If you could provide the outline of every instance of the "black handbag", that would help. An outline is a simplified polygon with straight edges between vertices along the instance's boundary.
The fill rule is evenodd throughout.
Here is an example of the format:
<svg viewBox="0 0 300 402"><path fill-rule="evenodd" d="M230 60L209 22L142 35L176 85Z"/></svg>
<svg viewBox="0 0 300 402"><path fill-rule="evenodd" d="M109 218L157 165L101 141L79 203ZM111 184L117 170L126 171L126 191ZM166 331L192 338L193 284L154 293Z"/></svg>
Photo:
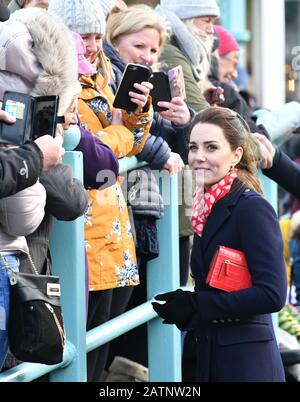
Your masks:
<svg viewBox="0 0 300 402"><path fill-rule="evenodd" d="M28 256L34 274L29 273L11 272L5 259L1 254L2 261L8 272L10 283L10 305L8 325L8 336L9 346L11 351L17 359L28 362L47 364L55 364L60 363L63 359L63 353L65 342L65 335L60 298L60 290L59 277L47 275L39 275L30 255Z"/></svg>

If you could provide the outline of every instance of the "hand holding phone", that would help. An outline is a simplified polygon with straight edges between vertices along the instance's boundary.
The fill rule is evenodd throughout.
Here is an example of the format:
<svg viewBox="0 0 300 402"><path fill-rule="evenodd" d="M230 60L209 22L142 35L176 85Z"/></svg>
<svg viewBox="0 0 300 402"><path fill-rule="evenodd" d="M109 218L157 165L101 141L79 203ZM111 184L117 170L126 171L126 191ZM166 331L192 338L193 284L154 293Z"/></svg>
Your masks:
<svg viewBox="0 0 300 402"><path fill-rule="evenodd" d="M56 131L57 113L59 101L59 96L52 96L34 97L26 94L10 91L5 91L3 99L2 110L7 113L16 120L14 124L8 124L4 121L0 122L0 143L5 144L21 145L30 140L34 140L39 137L47 134L54 137Z"/></svg>
<svg viewBox="0 0 300 402"><path fill-rule="evenodd" d="M149 82L144 81L140 84L136 83L134 85L134 91L130 91L129 94L131 102L137 105L137 109L135 111L138 113L142 113L144 108L147 104L150 93L153 88L153 85Z"/></svg>
<svg viewBox="0 0 300 402"><path fill-rule="evenodd" d="M63 138L60 134L54 138L48 135L36 138L35 142L40 149L43 155L43 171L47 171L58 163L60 159L64 154L65 150L62 145L63 145Z"/></svg>
<svg viewBox="0 0 300 402"><path fill-rule="evenodd" d="M157 104L165 110L159 113L161 117L170 121L174 124L179 126L187 124L190 120L191 119L191 115L186 103L185 102L181 97L174 97L176 98L172 98L171 102L160 102Z"/></svg>
<svg viewBox="0 0 300 402"><path fill-rule="evenodd" d="M169 70L167 73L163 72L154 72L151 77L150 80L154 87L150 94L152 97L152 102L154 110L158 112L163 112L167 110L165 106L159 105L158 102L171 102L175 98L180 98L185 101L186 95L184 79L183 73L182 66L179 65Z"/></svg>
<svg viewBox="0 0 300 402"><path fill-rule="evenodd" d="M113 104L114 107L122 109L133 112L143 103L145 95L146 90L140 86L143 82L149 81L151 74L151 69L146 66L137 64L129 63L126 67L123 74L121 81L117 90ZM132 99L135 99L141 102L132 102ZM130 92L135 95L131 98L129 94Z"/></svg>
<svg viewBox="0 0 300 402"><path fill-rule="evenodd" d="M15 123L16 121L15 117L12 116L3 110L2 109L2 104L3 104L0 100L0 121L2 121L6 123L11 124Z"/></svg>

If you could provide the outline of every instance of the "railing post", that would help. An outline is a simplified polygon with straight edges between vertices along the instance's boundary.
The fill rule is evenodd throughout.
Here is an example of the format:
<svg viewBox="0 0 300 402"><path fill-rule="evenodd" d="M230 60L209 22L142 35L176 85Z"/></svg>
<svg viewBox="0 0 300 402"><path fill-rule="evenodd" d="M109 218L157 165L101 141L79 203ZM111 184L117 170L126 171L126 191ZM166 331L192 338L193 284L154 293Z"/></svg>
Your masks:
<svg viewBox="0 0 300 402"><path fill-rule="evenodd" d="M55 220L51 235L50 244L52 259L53 273L60 277L62 293L62 299L65 327L68 340L75 346L77 353L76 359L68 366L51 373L51 381L86 381L86 311L85 288L84 235L84 222L82 217L74 221L70 222L62 222ZM73 168L74 177L82 180L83 174L82 152L66 152L63 158L63 162L69 165Z"/></svg>
<svg viewBox="0 0 300 402"><path fill-rule="evenodd" d="M169 176L169 187L167 197L169 201L165 205L164 217L158 221L158 233L160 245L160 249L159 258L150 262L147 268L148 300L159 293L179 288L179 241L178 218L178 180L177 176ZM164 325L158 318L148 322L148 362L151 382L172 382L181 381L181 332L173 325ZM163 194L167 193L165 188Z"/></svg>

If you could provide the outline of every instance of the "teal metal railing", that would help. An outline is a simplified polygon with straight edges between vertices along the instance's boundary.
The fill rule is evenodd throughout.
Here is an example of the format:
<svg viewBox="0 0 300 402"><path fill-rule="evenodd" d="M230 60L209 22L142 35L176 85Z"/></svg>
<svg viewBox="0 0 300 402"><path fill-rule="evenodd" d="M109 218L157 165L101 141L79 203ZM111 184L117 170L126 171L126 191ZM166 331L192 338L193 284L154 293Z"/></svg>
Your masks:
<svg viewBox="0 0 300 402"><path fill-rule="evenodd" d="M164 181L164 193L169 201L165 207L165 213L158 226L158 235L161 246L160 256L148 264L148 302L86 333L85 276L84 247L84 222L82 217L72 222L60 222L55 220L50 242L53 265L53 273L60 277L64 320L66 329L67 339L63 362L57 365L50 366L31 363L23 363L5 372L0 374L0 382L28 382L50 372L50 381L65 382L69 381L76 382L86 381L86 353L95 348L144 323L149 322L149 363L150 381L181 381L181 359L180 332L172 326L162 326L151 306L151 299L156 293L173 289L179 286L179 258L178 251L179 247L178 220L178 192L176 176L168 176ZM73 167L75 177L82 179L82 153L67 151L63 158L63 162ZM124 172L143 165L143 163L138 163L135 157L129 159L125 158L120 161L120 171Z"/></svg>
<svg viewBox="0 0 300 402"><path fill-rule="evenodd" d="M251 38L251 33L247 29L247 16L248 12L247 7L247 0L218 0L219 5L221 10L221 24L231 32L234 37L240 44L244 44L248 42Z"/></svg>

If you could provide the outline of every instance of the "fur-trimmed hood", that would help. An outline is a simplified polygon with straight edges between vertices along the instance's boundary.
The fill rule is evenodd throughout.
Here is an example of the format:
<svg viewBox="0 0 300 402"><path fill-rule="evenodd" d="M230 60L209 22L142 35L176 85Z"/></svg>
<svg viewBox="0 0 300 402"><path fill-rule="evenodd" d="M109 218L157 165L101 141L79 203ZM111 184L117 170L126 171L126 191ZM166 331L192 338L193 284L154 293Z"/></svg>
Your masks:
<svg viewBox="0 0 300 402"><path fill-rule="evenodd" d="M63 114L70 104L73 96L81 91L78 82L77 61L74 43L69 29L46 11L38 8L29 8L14 12L8 21L0 25L0 96L2 100L4 90L10 90L27 93L37 96L50 95L56 95L60 96L59 114Z"/></svg>

